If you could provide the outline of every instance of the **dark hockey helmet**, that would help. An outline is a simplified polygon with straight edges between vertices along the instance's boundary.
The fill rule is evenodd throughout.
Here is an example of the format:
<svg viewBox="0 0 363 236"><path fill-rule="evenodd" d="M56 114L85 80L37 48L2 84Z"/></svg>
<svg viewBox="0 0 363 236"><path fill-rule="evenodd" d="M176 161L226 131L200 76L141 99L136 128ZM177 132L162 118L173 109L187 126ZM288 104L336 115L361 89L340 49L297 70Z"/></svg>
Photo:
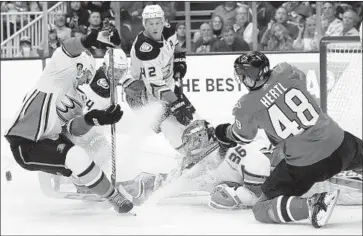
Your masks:
<svg viewBox="0 0 363 236"><path fill-rule="evenodd" d="M243 54L236 59L234 63L234 72L237 82L242 83L249 89L252 90L260 88L268 79L268 75L270 68L269 60L266 55L258 51L254 51L248 54Z"/></svg>

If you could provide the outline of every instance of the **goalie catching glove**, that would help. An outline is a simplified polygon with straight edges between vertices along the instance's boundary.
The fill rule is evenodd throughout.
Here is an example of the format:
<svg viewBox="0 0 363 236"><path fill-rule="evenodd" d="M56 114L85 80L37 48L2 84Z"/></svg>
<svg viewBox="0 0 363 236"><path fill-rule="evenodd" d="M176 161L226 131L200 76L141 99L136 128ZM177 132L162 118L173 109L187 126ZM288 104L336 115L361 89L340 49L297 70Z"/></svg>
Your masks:
<svg viewBox="0 0 363 236"><path fill-rule="evenodd" d="M120 105L116 104L118 105L112 105L105 110L92 110L85 115L84 118L87 124L91 126L95 126L96 125L98 126L115 124L116 123L122 118L123 112L121 109Z"/></svg>
<svg viewBox="0 0 363 236"><path fill-rule="evenodd" d="M181 99L179 99L174 102L170 104L169 105L170 112L173 114L179 123L185 126L189 125L192 120L193 120L193 116L192 111L188 108L188 104L183 100Z"/></svg>

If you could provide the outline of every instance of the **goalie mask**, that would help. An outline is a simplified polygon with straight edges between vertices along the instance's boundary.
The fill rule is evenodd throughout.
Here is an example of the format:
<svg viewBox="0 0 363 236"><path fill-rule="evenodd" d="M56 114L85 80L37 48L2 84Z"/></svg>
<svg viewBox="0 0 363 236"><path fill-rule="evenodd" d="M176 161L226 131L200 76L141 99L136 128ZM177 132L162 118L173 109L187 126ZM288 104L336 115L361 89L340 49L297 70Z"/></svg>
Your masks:
<svg viewBox="0 0 363 236"><path fill-rule="evenodd" d="M204 120L196 120L189 125L183 133L182 138L183 148L185 155L182 165L182 169L186 168L186 169L190 168L200 161L205 157L218 146L218 144L215 139L214 132L214 128L209 126L208 122Z"/></svg>
<svg viewBox="0 0 363 236"><path fill-rule="evenodd" d="M234 70L235 78L238 83L242 83L250 90L255 90L260 88L268 79L268 74L270 70L270 66L268 58L261 52L254 51L248 54L243 54L236 59L234 63Z"/></svg>
<svg viewBox="0 0 363 236"><path fill-rule="evenodd" d="M104 62L105 68L107 72L107 77L109 78L113 76L114 81L118 83L123 80L124 80L127 74L128 70L128 62L127 57L123 50L121 49L111 49L113 50L113 54L112 61L109 59L111 59L110 52L110 48L105 54L104 58ZM113 73L112 75L112 71L113 69Z"/></svg>

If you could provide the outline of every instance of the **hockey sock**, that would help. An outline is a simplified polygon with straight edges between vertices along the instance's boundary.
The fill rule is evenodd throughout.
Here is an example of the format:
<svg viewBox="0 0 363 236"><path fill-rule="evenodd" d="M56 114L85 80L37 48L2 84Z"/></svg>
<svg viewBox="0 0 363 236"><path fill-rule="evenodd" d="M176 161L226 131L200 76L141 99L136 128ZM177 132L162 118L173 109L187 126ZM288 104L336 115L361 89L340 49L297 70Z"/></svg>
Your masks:
<svg viewBox="0 0 363 236"><path fill-rule="evenodd" d="M87 187L93 192L103 197L108 197L112 194L114 189L109 180L105 175L103 171L92 161L90 165L81 173L77 175L82 183Z"/></svg>
<svg viewBox="0 0 363 236"><path fill-rule="evenodd" d="M278 223L283 223L302 220L304 219L308 219L309 215L309 210L306 199L304 198L297 197L291 196L280 196L272 200L272 207L271 209L273 214L269 214L275 219L271 219L274 221Z"/></svg>
<svg viewBox="0 0 363 236"><path fill-rule="evenodd" d="M77 146L73 146L68 152L66 156L66 164L68 168L72 170L74 176L78 177L80 183L76 184L82 184L88 188L93 192L103 197L108 197L114 192L114 188L104 173L89 157L84 149Z"/></svg>

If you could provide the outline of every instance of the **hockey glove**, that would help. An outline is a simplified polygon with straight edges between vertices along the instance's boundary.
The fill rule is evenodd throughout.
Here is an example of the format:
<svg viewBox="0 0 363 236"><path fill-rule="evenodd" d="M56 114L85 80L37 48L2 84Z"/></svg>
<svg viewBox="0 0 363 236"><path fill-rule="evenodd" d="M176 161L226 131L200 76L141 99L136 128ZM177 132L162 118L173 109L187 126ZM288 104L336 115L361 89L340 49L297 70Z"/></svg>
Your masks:
<svg viewBox="0 0 363 236"><path fill-rule="evenodd" d="M174 63L173 72L174 78L175 80L179 80L183 78L184 78L185 75L187 71L186 57L185 52L179 52L174 54Z"/></svg>
<svg viewBox="0 0 363 236"><path fill-rule="evenodd" d="M92 29L87 35L83 35L81 38L81 43L85 48L89 48L93 46L97 46L97 39L99 32L98 30L94 29Z"/></svg>
<svg viewBox="0 0 363 236"><path fill-rule="evenodd" d="M221 124L216 127L215 131L215 135L219 144L222 148L226 148L226 149L234 147L238 144L237 143L226 136L227 134L227 128L232 124L227 123L225 124Z"/></svg>
<svg viewBox="0 0 363 236"><path fill-rule="evenodd" d="M186 102L181 99L179 99L169 105L170 112L173 114L179 123L185 126L189 125L190 123L193 119L193 115L191 111L187 106Z"/></svg>
<svg viewBox="0 0 363 236"><path fill-rule="evenodd" d="M98 125L96 126L108 125L116 123L120 120L123 114L123 112L121 109L120 105L116 104L118 105L112 105L108 108L105 110L95 110L97 109L88 112L84 117L85 120L88 125L93 126Z"/></svg>

